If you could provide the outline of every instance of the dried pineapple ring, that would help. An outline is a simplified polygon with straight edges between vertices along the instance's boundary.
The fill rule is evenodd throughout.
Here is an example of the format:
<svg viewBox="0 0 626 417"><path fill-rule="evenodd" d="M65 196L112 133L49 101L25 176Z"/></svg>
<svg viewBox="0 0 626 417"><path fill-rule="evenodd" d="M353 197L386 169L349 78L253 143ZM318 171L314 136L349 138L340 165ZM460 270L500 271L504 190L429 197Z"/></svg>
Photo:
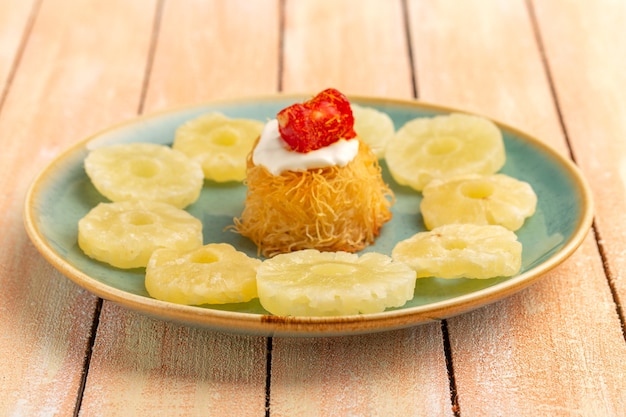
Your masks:
<svg viewBox="0 0 626 417"><path fill-rule="evenodd" d="M246 163L246 158L265 125L260 121L248 119L231 119L220 113L215 112L200 116L185 123L178 128L176 132L173 148L184 153L201 164L205 178L219 182L238 181L245 179Z"/></svg>
<svg viewBox="0 0 626 417"><path fill-rule="evenodd" d="M257 297L256 280L256 269L261 264L260 260L248 257L245 253L237 251L232 245L221 243L207 244L199 248L184 252L173 249L160 249L154 252L146 268L145 285L148 292L154 298L174 303L190 305L235 303L246 302Z"/></svg>
<svg viewBox="0 0 626 417"><path fill-rule="evenodd" d="M263 262L257 272L257 287L260 302L265 309L275 315L294 316L325 316L383 312L385 308L402 306L413 297L415 282L415 272L406 265L394 261L389 257L379 253L367 253L361 256L345 252L322 252L312 249L278 255Z"/></svg>
<svg viewBox="0 0 626 417"><path fill-rule="evenodd" d="M127 201L112 203L100 203L78 222L78 245L87 256L120 268L132 268L145 267L154 250L165 247L181 250L189 250L202 246L202 223L187 212L165 203L146 201Z"/></svg>
<svg viewBox="0 0 626 417"><path fill-rule="evenodd" d="M394 136L387 145L385 156L392 176L399 184L407 185L420 192L432 179L471 174L489 175L495 173L504 165L506 156L501 132L495 124L482 117L455 113L431 118L417 118L406 123Z"/></svg>
<svg viewBox="0 0 626 417"><path fill-rule="evenodd" d="M537 197L530 184L503 174L496 174L487 176L474 175L443 180L433 180L422 190L423 198L420 206L426 228L430 229L447 224L454 223L497 224L514 231L522 226L526 218L534 214L537 202Z"/></svg>
<svg viewBox="0 0 626 417"><path fill-rule="evenodd" d="M418 233L408 239L398 242L392 252L392 258L397 261L406 263L416 271L418 278L427 277L450 278L478 278L483 279L504 276L511 276L517 273L521 266L522 246L513 232L499 225L450 224L436 228L431 231Z"/></svg>
<svg viewBox="0 0 626 417"><path fill-rule="evenodd" d="M366 143L379 159L384 156L386 145L393 136L395 132L394 122L388 114L371 107L356 105L358 104L351 104L354 118L354 129L361 140Z"/></svg>
<svg viewBox="0 0 626 417"><path fill-rule="evenodd" d="M159 201L183 208L197 200L203 186L203 175L200 166L182 153L163 145L148 143L133 143L108 146L94 149L87 156L84 162L86 172L96 189L103 195L112 201L144 200Z"/></svg>

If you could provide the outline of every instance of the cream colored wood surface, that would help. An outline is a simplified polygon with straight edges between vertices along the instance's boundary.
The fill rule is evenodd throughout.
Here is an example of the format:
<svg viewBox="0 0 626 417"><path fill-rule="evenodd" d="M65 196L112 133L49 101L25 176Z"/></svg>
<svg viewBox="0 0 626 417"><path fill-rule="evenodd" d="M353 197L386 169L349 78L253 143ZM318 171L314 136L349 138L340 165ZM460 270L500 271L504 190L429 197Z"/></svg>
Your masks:
<svg viewBox="0 0 626 417"><path fill-rule="evenodd" d="M452 416L452 409L441 333L435 324L421 326L405 330L363 336L303 339L274 339L272 354L270 411L273 416L315 415L330 416Z"/></svg>
<svg viewBox="0 0 626 417"><path fill-rule="evenodd" d="M418 95L421 100L458 107L463 110L483 114L539 137L566 154L567 150L559 124L556 106L553 99L528 8L523 0L516 0L504 2L492 0L474 0L459 2L448 0L429 2L409 0L408 9L417 80Z"/></svg>
<svg viewBox="0 0 626 417"><path fill-rule="evenodd" d="M165 2L159 27L154 62L150 75L145 111L149 111L226 97L257 96L277 92L279 76L280 21L279 0L226 0L187 0L182 2L174 1Z"/></svg>
<svg viewBox="0 0 626 417"><path fill-rule="evenodd" d="M405 0L109 0L45 0L17 2L0 0L0 245L0 416L214 415L219 416L619 416L626 407L626 349L621 302L626 298L624 239L626 131L626 37L626 6L617 1L553 0ZM100 129L143 113L209 100L278 92L314 92L331 85L351 94L421 99L488 115L534 135L566 155L572 154L589 180L596 202L596 228L573 257L528 289L495 304L444 321L392 332L351 337L288 339L225 334L173 324L140 315L88 294L52 269L29 242L22 225L22 203L27 188L40 169L67 146Z"/></svg>
<svg viewBox="0 0 626 417"><path fill-rule="evenodd" d="M106 301L102 313L81 409L81 415L131 416L150 415L190 415L247 416L262 415L265 405L266 344L264 338L223 334L167 323L130 312Z"/></svg>
<svg viewBox="0 0 626 417"><path fill-rule="evenodd" d="M17 3L5 1L0 3L0 86L4 87L5 83L9 81L18 59L19 51L24 35L29 29L31 12L35 5L35 1L24 1Z"/></svg>
<svg viewBox="0 0 626 417"><path fill-rule="evenodd" d="M338 86L347 94L356 94L405 98L412 97L412 84L407 41L404 28L402 3L398 1L376 0L286 0L285 13L283 71L282 84L285 91L304 92L317 91L332 86Z"/></svg>
<svg viewBox="0 0 626 417"><path fill-rule="evenodd" d="M624 240L626 220L626 168L626 97L623 93L626 89L626 43L622 34L626 15L626 4L622 2L602 1L594 2L576 1L565 7L557 1L538 2L534 5L557 98L569 139L572 144L574 157L590 178L596 201L596 222L600 245L606 256L609 276L621 305L626 302L626 278L622 272L626 267L626 245Z"/></svg>
<svg viewBox="0 0 626 417"><path fill-rule="evenodd" d="M532 287L502 302L449 320L453 363L461 411L470 415L507 415L512 409L514 415L618 415L626 397L624 393L626 354L624 337L594 238L591 234L583 247L569 260ZM460 4L454 1L426 2L410 2L411 23L418 66L418 87L422 100L449 101L459 107L483 113L530 132L567 155L568 151L546 70L543 66L541 46L537 41L531 15L524 1L506 2L476 0ZM446 25L420 25L421 21L438 22L445 21ZM572 37L550 40L565 45ZM539 28L552 25L552 21L538 21ZM493 10L498 10L499 19L493 19ZM454 27L455 31L446 30L447 25ZM594 305L594 310L586 309L586 305ZM471 12L473 19L466 19Z"/></svg>

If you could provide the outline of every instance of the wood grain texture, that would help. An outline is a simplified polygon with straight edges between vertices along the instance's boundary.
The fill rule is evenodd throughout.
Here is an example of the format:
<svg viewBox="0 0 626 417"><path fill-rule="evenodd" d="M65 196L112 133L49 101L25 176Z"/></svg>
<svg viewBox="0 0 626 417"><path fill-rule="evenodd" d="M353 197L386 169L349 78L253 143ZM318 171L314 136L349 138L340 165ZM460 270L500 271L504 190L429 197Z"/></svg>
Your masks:
<svg viewBox="0 0 626 417"><path fill-rule="evenodd" d="M306 92L314 93L328 87L335 87L347 94L355 94L406 98L412 96L411 73L408 56L408 46L406 42L401 1L395 0L346 0L339 2L332 0L287 0L285 14L283 70L282 84L285 91Z"/></svg>
<svg viewBox="0 0 626 417"><path fill-rule="evenodd" d="M625 3L615 0L428 0L108 0L29 0L0 2L0 248L0 416L115 415L360 416L619 416L626 410L626 345L620 316L626 296L624 230L626 195L626 80ZM102 303L53 270L28 241L22 225L22 205L27 188L40 169L68 145L100 129L147 112L220 98L261 95L277 91L314 92L333 85L349 94L412 98L414 75L419 99L481 113L533 134L565 155L572 155L591 183L596 202L596 229L570 259L529 288L503 301L445 321L396 331L352 337L289 339L232 335L188 327L143 316L106 301Z"/></svg>
<svg viewBox="0 0 626 417"><path fill-rule="evenodd" d="M19 59L20 46L25 35L29 27L29 19L37 2L31 1L11 2L5 1L0 3L0 96L1 98L5 84L9 79Z"/></svg>
<svg viewBox="0 0 626 417"><path fill-rule="evenodd" d="M262 416L265 403L265 371L266 345L263 338L222 334L201 329L167 323L130 312L112 303L105 303L102 314L81 411L81 415L127 416L131 415L194 416L212 415L221 416Z"/></svg>
<svg viewBox="0 0 626 417"><path fill-rule="evenodd" d="M418 95L421 100L455 107L471 112L476 112L496 119L539 137L566 155L567 149L559 126L556 106L552 98L545 70L528 12L523 1L471 1L459 3L438 0L430 2L412 1L408 2L411 37L414 48L414 58L418 83Z"/></svg>
<svg viewBox="0 0 626 417"><path fill-rule="evenodd" d="M495 305L450 321L451 341L460 408L463 415L572 416L610 416L622 414L626 398L624 393L626 352L613 302L607 287L598 282L603 273L593 240L588 240L573 259L529 289ZM586 309L584 305L594 305L594 310Z"/></svg>
<svg viewBox="0 0 626 417"><path fill-rule="evenodd" d="M443 348L442 336L438 324L429 324L410 329L369 335L348 337L274 340L272 354L270 404L272 416L378 416L382 417L403 416L453 416Z"/></svg>
<svg viewBox="0 0 626 417"><path fill-rule="evenodd" d="M555 1L533 3L556 93L576 160L590 179L596 202L596 221L601 245L607 258L607 266L619 301L623 308L626 303L626 278L622 271L626 270L626 245L624 241L626 220L626 212L623 208L626 204L626 125L626 44L622 31L626 24L626 3L613 1L599 1L595 2L573 1L566 3Z"/></svg>
<svg viewBox="0 0 626 417"><path fill-rule="evenodd" d="M461 415L616 415L624 402L624 367L626 350L616 310L592 234L578 252L569 260L532 287L504 301L449 320L454 371ZM422 99L443 102L485 114L531 132L566 155L568 150L559 120L529 12L524 2L473 1L460 3L452 1L423 2L411 1L409 5L418 71L418 88ZM581 306L596 305L592 313Z"/></svg>
<svg viewBox="0 0 626 417"><path fill-rule="evenodd" d="M265 412L266 358L266 339L261 337L233 336L146 318L105 301L81 409L83 415L98 415L101 409L107 410L106 415L213 415L262 416ZM219 1L165 2L157 26L155 54L148 78L146 98L142 106L145 113L224 97L274 93L276 89L278 53L278 16L277 1L223 2ZM268 27L254 23L255 18L265 21Z"/></svg>
<svg viewBox="0 0 626 417"><path fill-rule="evenodd" d="M280 14L278 0L244 0L224 1L223 0L165 1L162 21L160 25L154 65L150 74L150 83L146 104L148 111L172 106L237 96L253 96L274 93L278 86Z"/></svg>
<svg viewBox="0 0 626 417"><path fill-rule="evenodd" d="M42 3L19 63L18 70L10 83L0 117L0 214L0 245L3 249L0 258L0 365L2 371L0 405L0 415L72 415L80 388L96 304L96 298L79 289L49 266L28 241L22 225L22 206L27 188L36 173L62 149L94 130L135 112L141 83L149 36L136 36L137 29L149 35L150 17L145 11L153 2L110 1L105 8L100 1L58 1ZM124 49L119 49L120 37L129 38ZM108 37L94 36L94 33L110 33Z"/></svg>

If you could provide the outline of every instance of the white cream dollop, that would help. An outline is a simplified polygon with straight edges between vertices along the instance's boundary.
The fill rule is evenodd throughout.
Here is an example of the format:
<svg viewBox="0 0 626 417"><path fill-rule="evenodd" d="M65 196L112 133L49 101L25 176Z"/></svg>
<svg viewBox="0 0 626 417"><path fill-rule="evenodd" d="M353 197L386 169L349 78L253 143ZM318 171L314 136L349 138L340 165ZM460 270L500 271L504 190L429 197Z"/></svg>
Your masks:
<svg viewBox="0 0 626 417"><path fill-rule="evenodd" d="M309 169L335 166L344 167L356 157L359 147L359 141L355 139L346 140L342 139L328 146L305 153L289 150L280 134L277 119L272 119L266 123L253 153L252 158L254 164L263 166L274 175L278 175L286 171L305 171Z"/></svg>

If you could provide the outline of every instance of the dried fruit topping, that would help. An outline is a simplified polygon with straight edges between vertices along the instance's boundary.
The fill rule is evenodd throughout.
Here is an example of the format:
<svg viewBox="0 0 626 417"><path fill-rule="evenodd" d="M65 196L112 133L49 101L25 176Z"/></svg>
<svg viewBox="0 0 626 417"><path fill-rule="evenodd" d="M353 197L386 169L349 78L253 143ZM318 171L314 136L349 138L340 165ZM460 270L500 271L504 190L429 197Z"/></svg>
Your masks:
<svg viewBox="0 0 626 417"><path fill-rule="evenodd" d="M327 146L341 139L350 139L356 136L354 129L354 119L349 101L342 93L335 89L330 88L323 91L307 102L294 104L280 111L277 115L280 134L291 150L304 153Z"/></svg>

